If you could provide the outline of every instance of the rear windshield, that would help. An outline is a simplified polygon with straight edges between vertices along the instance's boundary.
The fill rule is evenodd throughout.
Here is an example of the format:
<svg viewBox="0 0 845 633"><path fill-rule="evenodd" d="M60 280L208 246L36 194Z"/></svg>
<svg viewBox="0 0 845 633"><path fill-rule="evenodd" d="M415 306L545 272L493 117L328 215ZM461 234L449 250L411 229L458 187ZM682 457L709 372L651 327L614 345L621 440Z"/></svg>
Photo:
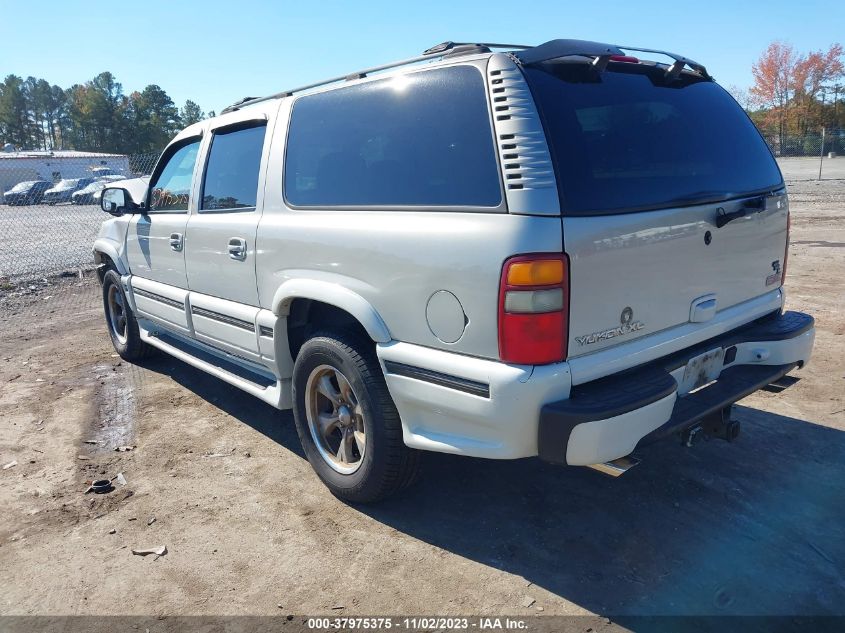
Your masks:
<svg viewBox="0 0 845 633"><path fill-rule="evenodd" d="M543 119L558 179L564 213L570 215L604 214L679 206L724 200L776 188L782 184L782 176L767 146L746 114L718 84L685 74L673 82L665 81L665 67L617 63L600 73L588 64L562 60L526 68L526 76Z"/></svg>

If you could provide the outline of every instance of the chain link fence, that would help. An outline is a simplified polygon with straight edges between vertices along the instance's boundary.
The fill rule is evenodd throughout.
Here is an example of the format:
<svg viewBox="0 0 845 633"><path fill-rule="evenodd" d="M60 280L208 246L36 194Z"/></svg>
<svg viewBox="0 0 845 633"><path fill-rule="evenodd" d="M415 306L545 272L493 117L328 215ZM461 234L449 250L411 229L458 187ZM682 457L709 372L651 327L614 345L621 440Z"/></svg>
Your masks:
<svg viewBox="0 0 845 633"><path fill-rule="evenodd" d="M93 265L91 246L105 217L99 206L102 189L109 184L150 174L158 155L152 154L130 156L69 151L49 152L0 152L0 290L10 290L24 282L35 281L57 274L90 269Z"/></svg>
<svg viewBox="0 0 845 633"><path fill-rule="evenodd" d="M801 135L789 135L767 134L763 136L776 157L816 157L814 158L845 156L845 129L827 129Z"/></svg>

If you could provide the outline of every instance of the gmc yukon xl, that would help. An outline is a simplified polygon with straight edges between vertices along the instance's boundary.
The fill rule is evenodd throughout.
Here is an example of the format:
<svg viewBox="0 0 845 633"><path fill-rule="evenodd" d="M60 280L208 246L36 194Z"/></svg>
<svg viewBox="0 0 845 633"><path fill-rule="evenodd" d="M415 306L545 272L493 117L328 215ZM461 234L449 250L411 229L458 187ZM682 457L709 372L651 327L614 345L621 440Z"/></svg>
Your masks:
<svg viewBox="0 0 845 633"><path fill-rule="evenodd" d="M310 465L335 495L353 502L376 501L415 481L421 449L502 460L528 457L620 475L633 465L636 446L669 436L688 444L705 435L734 440L740 427L730 416L732 403L807 363L815 336L812 316L783 310L790 209L782 175L767 146L745 113L702 65L673 53L573 40L554 40L536 47L443 43L417 57L265 97L243 99L218 116L187 127L165 149L148 182L108 187L101 206L115 217L105 222L94 245L109 333L118 354L130 361L160 349L281 409L291 409Z"/></svg>

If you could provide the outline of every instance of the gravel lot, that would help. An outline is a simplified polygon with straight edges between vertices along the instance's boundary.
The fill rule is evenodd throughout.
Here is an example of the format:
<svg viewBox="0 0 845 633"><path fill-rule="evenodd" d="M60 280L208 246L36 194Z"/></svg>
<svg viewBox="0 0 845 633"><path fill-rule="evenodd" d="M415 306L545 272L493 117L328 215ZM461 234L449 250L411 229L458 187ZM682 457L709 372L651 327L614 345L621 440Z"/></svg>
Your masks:
<svg viewBox="0 0 845 633"><path fill-rule="evenodd" d="M818 158L782 158L778 159L778 163L787 181L812 180L818 180L820 162ZM840 156L833 159L824 158L822 162L822 180L836 180L845 178L845 157Z"/></svg>
<svg viewBox="0 0 845 633"><path fill-rule="evenodd" d="M713 440L688 450L669 442L640 451L643 463L616 481L586 469L552 467L535 460L496 462L429 454L424 459L424 480L401 497L376 507L352 507L338 502L321 485L302 456L291 418L180 362L161 356L138 367L118 362L106 334L96 280L71 278L0 298L0 464L18 463L0 473L0 614L278 615L283 614L597 614L629 627L636 615L689 614L845 614L845 498L842 491L845 451L845 180L794 179L790 183L793 219L787 290L788 307L814 313L818 329L813 363L794 375L800 380L781 394L758 392L736 407L744 432L735 445ZM83 495L88 480L124 473L128 484L107 495ZM165 557L133 556L130 549L167 545Z"/></svg>

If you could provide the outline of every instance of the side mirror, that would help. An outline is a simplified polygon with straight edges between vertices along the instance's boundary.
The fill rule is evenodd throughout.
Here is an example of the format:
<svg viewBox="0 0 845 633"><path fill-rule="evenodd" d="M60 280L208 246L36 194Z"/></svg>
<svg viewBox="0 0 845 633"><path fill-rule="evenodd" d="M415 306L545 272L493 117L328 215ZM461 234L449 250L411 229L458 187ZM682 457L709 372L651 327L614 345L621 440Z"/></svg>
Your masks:
<svg viewBox="0 0 845 633"><path fill-rule="evenodd" d="M133 212L138 206L134 204L128 191L122 188L104 188L101 198L101 207L103 211L117 217L124 215L127 212Z"/></svg>

